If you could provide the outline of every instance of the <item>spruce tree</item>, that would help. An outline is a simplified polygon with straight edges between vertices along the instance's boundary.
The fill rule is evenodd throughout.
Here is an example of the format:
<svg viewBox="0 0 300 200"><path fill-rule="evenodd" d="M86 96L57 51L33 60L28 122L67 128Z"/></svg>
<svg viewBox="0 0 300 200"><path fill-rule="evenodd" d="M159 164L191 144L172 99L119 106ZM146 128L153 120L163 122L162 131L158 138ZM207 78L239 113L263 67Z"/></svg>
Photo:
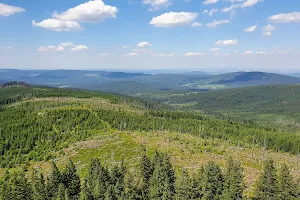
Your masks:
<svg viewBox="0 0 300 200"><path fill-rule="evenodd" d="M62 175L63 179L62 181L64 184L68 193L68 198L73 199L71 200L75 199L75 200L79 198L80 190L81 188L79 175L78 177L77 173L76 168L74 164L70 159Z"/></svg>
<svg viewBox="0 0 300 200"><path fill-rule="evenodd" d="M33 200L45 200L47 197L45 185L45 181L43 175L40 173L39 175L38 172L34 170L32 176L32 183L31 181L33 196Z"/></svg>
<svg viewBox="0 0 300 200"><path fill-rule="evenodd" d="M204 170L203 175L202 196L203 194L202 199L207 200L220 200L221 198L220 199L223 189L223 185L224 181L222 173L220 167L213 162L209 162L205 167Z"/></svg>
<svg viewBox="0 0 300 200"><path fill-rule="evenodd" d="M192 199L193 194L192 196L191 185L191 180L189 175L187 171L188 170L182 169L181 172L181 174L177 184L176 193L176 199L181 200L188 200Z"/></svg>
<svg viewBox="0 0 300 200"><path fill-rule="evenodd" d="M54 162L51 163L52 167L51 172L48 178L47 184L46 185L47 195L49 199L50 199L57 196L59 185L61 182L61 174L56 165Z"/></svg>
<svg viewBox="0 0 300 200"><path fill-rule="evenodd" d="M285 164L283 164L280 169L279 172L278 180L279 188L279 198L282 200L292 200L299 199L300 197L297 190L297 186L293 179L292 175L291 175L289 167Z"/></svg>
<svg viewBox="0 0 300 200"><path fill-rule="evenodd" d="M142 195L144 199L148 199L149 197L149 189L150 179L153 173L153 170L151 161L145 153L142 158L141 166L142 180L142 185L141 187Z"/></svg>
<svg viewBox="0 0 300 200"><path fill-rule="evenodd" d="M80 200L94 200L94 198L92 192L88 186L87 184L87 180L85 180L83 186L82 191L81 189Z"/></svg>
<svg viewBox="0 0 300 200"><path fill-rule="evenodd" d="M279 189L278 188L277 171L274 165L274 161L273 160L269 160L265 162L263 169L263 171L257 183L256 194L256 199L259 200L278 200L280 199L278 193Z"/></svg>
<svg viewBox="0 0 300 200"><path fill-rule="evenodd" d="M243 191L245 187L243 180L243 170L239 162L237 161L235 161L231 158L229 158L227 162L227 166L226 171L224 175L225 180L224 181L222 197L221 199L224 200L239 200L243 199Z"/></svg>

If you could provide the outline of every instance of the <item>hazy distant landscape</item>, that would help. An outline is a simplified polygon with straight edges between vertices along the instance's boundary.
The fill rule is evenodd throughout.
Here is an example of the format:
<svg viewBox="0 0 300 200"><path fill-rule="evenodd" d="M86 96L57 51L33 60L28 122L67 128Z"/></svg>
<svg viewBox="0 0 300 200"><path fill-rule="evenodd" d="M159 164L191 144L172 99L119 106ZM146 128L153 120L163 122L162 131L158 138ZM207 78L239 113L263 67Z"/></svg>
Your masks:
<svg viewBox="0 0 300 200"><path fill-rule="evenodd" d="M63 88L78 88L91 90L113 92L132 95L138 95L148 93L154 93L164 91L197 91L220 90L230 88L236 88L248 86L272 85L277 84L296 84L300 83L300 78L291 76L272 73L256 72L238 72L215 75L203 72L198 72L178 73L174 74L170 73L147 74L143 73L116 72L102 71L72 70L18 70L4 69L0 71L0 77L2 82L15 81L23 81L32 84Z"/></svg>

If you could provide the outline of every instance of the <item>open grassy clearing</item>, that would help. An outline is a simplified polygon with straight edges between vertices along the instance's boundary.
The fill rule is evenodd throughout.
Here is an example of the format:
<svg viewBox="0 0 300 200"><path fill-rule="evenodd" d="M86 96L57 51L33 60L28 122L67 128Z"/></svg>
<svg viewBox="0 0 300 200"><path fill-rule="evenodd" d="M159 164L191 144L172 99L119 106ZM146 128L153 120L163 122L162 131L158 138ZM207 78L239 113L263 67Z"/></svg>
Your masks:
<svg viewBox="0 0 300 200"><path fill-rule="evenodd" d="M229 157L239 160L244 168L245 181L247 188L245 191L247 196L253 194L254 183L258 178L261 170L263 161L270 158L274 159L278 168L282 163L286 163L291 167L293 175L297 178L300 178L300 156L286 153L275 153L270 151L266 151L256 146L252 149L233 146L224 141L216 139L203 139L192 135L169 132L125 132L113 130L106 132L99 131L98 135L81 142L77 142L62 150L57 152L58 156L56 160L57 164L61 167L66 165L68 159L72 159L76 165L81 175L85 176L87 172L87 168L92 158L99 158L103 164L110 166L117 164L124 160L125 164L132 170L139 166L140 160L145 149L149 156L152 156L156 150L170 154L172 163L178 172L183 168L187 169L192 173L208 162L213 161L225 168L226 159ZM40 168L46 175L50 168L50 162L37 162L31 164L29 172L33 168Z"/></svg>

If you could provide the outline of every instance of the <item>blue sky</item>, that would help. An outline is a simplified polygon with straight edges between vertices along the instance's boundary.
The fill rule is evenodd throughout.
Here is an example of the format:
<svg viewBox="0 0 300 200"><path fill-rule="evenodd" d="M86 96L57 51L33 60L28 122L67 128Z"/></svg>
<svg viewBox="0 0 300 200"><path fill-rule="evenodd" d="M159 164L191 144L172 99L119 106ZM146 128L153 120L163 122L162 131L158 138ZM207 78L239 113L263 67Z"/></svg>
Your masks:
<svg viewBox="0 0 300 200"><path fill-rule="evenodd" d="M300 0L152 0L53 0L49 1L41 0L1 0L0 5L0 55L1 63L0 68L41 69L148 69L183 69L212 71L253 70L285 72L300 71L299 59L300 53Z"/></svg>

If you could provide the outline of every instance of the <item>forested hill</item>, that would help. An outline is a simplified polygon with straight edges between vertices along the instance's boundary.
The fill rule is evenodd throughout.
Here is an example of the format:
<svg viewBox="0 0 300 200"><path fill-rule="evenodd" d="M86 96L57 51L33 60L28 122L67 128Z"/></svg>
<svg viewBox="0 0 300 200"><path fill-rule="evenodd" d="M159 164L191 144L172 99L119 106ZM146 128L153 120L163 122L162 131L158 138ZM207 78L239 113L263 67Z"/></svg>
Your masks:
<svg viewBox="0 0 300 200"><path fill-rule="evenodd" d="M261 121L265 123L281 121L281 122L285 121L289 124L300 123L300 113L298 112L300 109L300 85L270 85L268 86L258 86L229 89L215 91L201 92L170 93L163 93L151 96L155 98L172 105L180 105L184 108L195 110L200 110L208 113L233 115L238 119L251 119L255 121Z"/></svg>
<svg viewBox="0 0 300 200"><path fill-rule="evenodd" d="M247 181L247 189L243 195L253 197L254 185L258 179L263 165L267 159L274 159L277 166L287 162L293 170L293 176L297 179L300 172L299 159L298 155L300 150L300 135L292 132L285 132L272 127L261 127L251 123L242 123L229 120L221 120L206 116L200 113L178 111L174 111L159 104L129 97L111 94L86 91L32 86L26 87L17 86L0 88L0 160L0 177L3 177L4 182L0 180L0 186L5 199L10 196L18 195L18 189L28 182L26 178L36 171L41 172L48 177L47 185L52 177L50 167L51 160L57 162L59 168L63 170L56 183L62 183L60 190L58 185L54 186L56 196L59 189L63 194L74 195L68 192L71 187L69 181L63 181L67 176L71 182L75 172L74 165L76 165L81 181L76 177L77 183L83 185L89 171L87 163L94 158L99 159L104 167L97 167L89 172L96 174L104 168L108 178L106 188L104 192L109 194L121 185L117 180L123 181L125 171L115 166L122 163L131 170L137 170L143 158L143 152L149 156L151 161L146 161L154 168L151 177L164 177L164 186L167 187L169 178L175 177L179 179L188 175L179 175L184 169L192 175L195 169L202 171L202 165L208 174L212 170L221 178L224 174L220 171L219 164L223 170L228 156L240 161L245 169L245 181ZM155 187L155 183L151 182L149 186L155 200L156 193L151 189L163 187ZM217 195L221 195L225 178L220 181L220 188ZM74 163L69 164L64 171L63 169L70 158ZM175 194L173 187L171 197L163 199L172 199ZM87 188L92 189L99 186L88 185ZM54 167L54 173L59 174L58 169ZM165 153L159 157L157 151ZM20 174L15 172L20 170L25 171ZM44 181L41 175L37 180ZM116 176L123 178L115 180ZM171 180L173 186L176 180ZM159 195L166 194L162 191ZM192 178L185 181L193 181ZM135 175L141 177L139 173ZM33 184L34 180L29 180Z"/></svg>

